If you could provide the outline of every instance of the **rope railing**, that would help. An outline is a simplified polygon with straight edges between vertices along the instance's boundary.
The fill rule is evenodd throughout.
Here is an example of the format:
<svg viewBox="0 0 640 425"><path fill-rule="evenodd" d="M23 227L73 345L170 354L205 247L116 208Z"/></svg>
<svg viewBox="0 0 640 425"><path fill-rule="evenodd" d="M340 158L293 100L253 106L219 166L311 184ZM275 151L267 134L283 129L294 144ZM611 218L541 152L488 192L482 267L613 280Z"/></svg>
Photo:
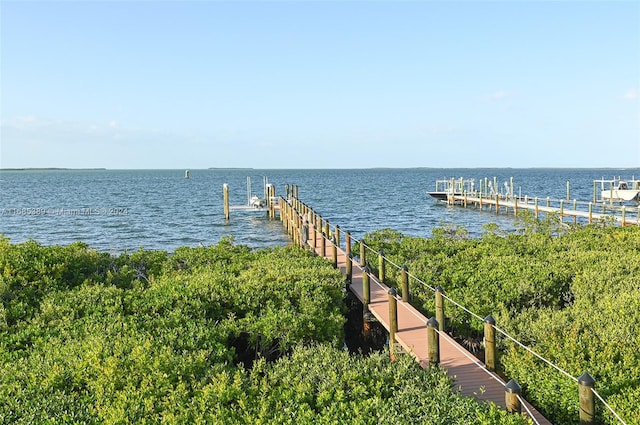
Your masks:
<svg viewBox="0 0 640 425"><path fill-rule="evenodd" d="M518 345L526 351L533 355L537 358L572 380L577 383L578 379L564 370L543 357L513 337L497 326L494 325L495 329L505 337Z"/></svg>
<svg viewBox="0 0 640 425"><path fill-rule="evenodd" d="M579 382L578 378L575 377L539 354L519 341L502 329L493 325L496 331L538 359L570 379L575 382ZM456 344L451 344L458 350L491 376L503 385L505 384L493 374L480 362ZM441 295L445 299L474 318L484 323L485 319L444 294ZM596 397L611 413L621 424L626 425L624 421L598 393L595 389L591 388L591 390ZM408 277L410 280L418 283L435 293L437 289L408 272ZM352 243L362 244L366 249L377 256L381 253L376 251L371 247L364 243L363 239L358 239L351 236ZM385 262L400 270L403 268L384 255L382 257ZM537 424L539 424L529 410L525 403L522 403L530 418ZM385 289L384 284L377 279L372 279L380 288ZM333 225L333 235L335 235L339 226ZM329 235L325 235L327 240L334 244ZM415 316L421 318L411 309L407 309ZM296 211L298 215L302 219L304 215ZM395 295L394 299L401 301L399 297ZM320 233L323 234L323 229L319 228ZM450 338L446 333L443 334Z"/></svg>
<svg viewBox="0 0 640 425"><path fill-rule="evenodd" d="M536 425L540 425L540 423L533 414L529 408L525 400L523 400L521 396L517 395L518 401L519 399L520 404L525 410L528 416Z"/></svg>
<svg viewBox="0 0 640 425"><path fill-rule="evenodd" d="M600 395L594 388L590 388L593 393L602 403L614 416L621 424L626 425L628 425L626 423L613 409Z"/></svg>

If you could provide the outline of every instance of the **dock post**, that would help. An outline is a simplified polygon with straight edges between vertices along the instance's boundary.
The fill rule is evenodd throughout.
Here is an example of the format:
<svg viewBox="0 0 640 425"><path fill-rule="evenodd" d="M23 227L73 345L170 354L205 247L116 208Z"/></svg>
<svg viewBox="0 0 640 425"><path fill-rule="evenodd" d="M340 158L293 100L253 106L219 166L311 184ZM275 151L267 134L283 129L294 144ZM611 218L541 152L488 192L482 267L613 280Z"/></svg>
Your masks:
<svg viewBox="0 0 640 425"><path fill-rule="evenodd" d="M482 200L483 202L483 195L482 188L479 193L479 207L481 211L483 206Z"/></svg>
<svg viewBox="0 0 640 425"><path fill-rule="evenodd" d="M592 223L593 211L593 203L591 202L589 202L588 209L588 223L590 224Z"/></svg>
<svg viewBox="0 0 640 425"><path fill-rule="evenodd" d="M517 216L518 204L518 199L517 197L513 197L513 208L514 216Z"/></svg>
<svg viewBox="0 0 640 425"><path fill-rule="evenodd" d="M362 277L363 291L363 306L368 313L368 306L370 302L370 270L368 266L364 266Z"/></svg>
<svg viewBox="0 0 640 425"><path fill-rule="evenodd" d="M567 186L566 184L567 190L567 201L570 201L570 181L567 181Z"/></svg>
<svg viewBox="0 0 640 425"><path fill-rule="evenodd" d="M547 197L546 200L546 206L549 207L550 207L550 197Z"/></svg>
<svg viewBox="0 0 640 425"><path fill-rule="evenodd" d="M496 353L495 330L495 320L492 315L488 315L484 320L484 332L485 354L485 363L487 370L491 371L495 371L497 362L496 359Z"/></svg>
<svg viewBox="0 0 640 425"><path fill-rule="evenodd" d="M518 396L521 394L521 388L519 384L515 380L511 379L505 386L505 401L506 409L508 413L519 414L521 413L521 408L522 408L520 400Z"/></svg>
<svg viewBox="0 0 640 425"><path fill-rule="evenodd" d="M274 185L270 185L269 190L269 199L270 217L272 220L275 219L275 202L274 204L273 200L275 197L275 187Z"/></svg>
<svg viewBox="0 0 640 425"><path fill-rule="evenodd" d="M330 225L328 220L325 220L324 223L324 232L326 236L326 238L330 238L331 233L330 229Z"/></svg>
<svg viewBox="0 0 640 425"><path fill-rule="evenodd" d="M402 297L402 301L405 302L409 302L409 298L408 271L408 267L404 264L401 269L401 281Z"/></svg>
<svg viewBox="0 0 640 425"><path fill-rule="evenodd" d="M626 207L623 205L621 208L621 226L623 227L625 226L626 216Z"/></svg>
<svg viewBox="0 0 640 425"><path fill-rule="evenodd" d="M396 296L397 294L396 288L390 288L388 291L389 313L389 320L390 324L389 335L389 347L391 360L394 361L395 360L395 356L396 334L398 330L397 302Z"/></svg>
<svg viewBox="0 0 640 425"><path fill-rule="evenodd" d="M595 398L593 392L595 381L588 373L585 373L578 378L579 390L579 415L580 425L595 425Z"/></svg>
<svg viewBox="0 0 640 425"><path fill-rule="evenodd" d="M500 210L499 212L499 195L500 194L496 193L495 198L496 210L496 214L499 214Z"/></svg>
<svg viewBox="0 0 640 425"><path fill-rule="evenodd" d="M371 330L370 327L371 314L369 310L370 296L370 280L369 276L370 270L368 266L365 266L363 270L362 276L363 298L363 333L365 338L369 338Z"/></svg>
<svg viewBox="0 0 640 425"><path fill-rule="evenodd" d="M313 231L313 250L314 254L316 253L317 243L317 227L316 225L312 225Z"/></svg>
<svg viewBox="0 0 640 425"><path fill-rule="evenodd" d="M366 247L364 243L364 239L363 238L360 242L360 266L363 267L366 265Z"/></svg>
<svg viewBox="0 0 640 425"><path fill-rule="evenodd" d="M384 252L382 249L379 251L378 260L378 264L379 268L378 273L378 278L381 284L385 282L385 263Z"/></svg>
<svg viewBox="0 0 640 425"><path fill-rule="evenodd" d="M353 261L353 256L354 255L349 252L347 255L346 268L346 276L347 282L349 285L352 281L352 277L353 271L352 273Z"/></svg>
<svg viewBox="0 0 640 425"><path fill-rule="evenodd" d="M230 216L229 199L229 188L227 183L223 184L223 192L224 210L225 220L229 220Z"/></svg>
<svg viewBox="0 0 640 425"><path fill-rule="evenodd" d="M427 336L428 358L429 365L433 365L435 366L439 365L440 361L439 336L437 329L441 326L435 317L431 317L427 322Z"/></svg>
<svg viewBox="0 0 640 425"><path fill-rule="evenodd" d="M307 220L305 219L302 225L301 238L302 246L304 249L308 249L308 243L309 225Z"/></svg>
<svg viewBox="0 0 640 425"><path fill-rule="evenodd" d="M337 258L337 246L335 238L335 235L333 235L332 240L332 263L334 268L337 268L337 263L338 265Z"/></svg>
<svg viewBox="0 0 640 425"><path fill-rule="evenodd" d="M560 209L559 213L561 221L564 215L564 200L561 199L560 202Z"/></svg>
<svg viewBox="0 0 640 425"><path fill-rule="evenodd" d="M574 212L577 212L577 200L575 199L574 198L573 207ZM577 224L577 213L574 213L574 224Z"/></svg>
<svg viewBox="0 0 640 425"><path fill-rule="evenodd" d="M340 229L339 225L336 225L335 230L335 244L338 246L336 247L340 247Z"/></svg>
<svg viewBox="0 0 640 425"><path fill-rule="evenodd" d="M328 235L323 232L321 234L321 253L321 257L325 258L326 256L326 241L328 237Z"/></svg>
<svg viewBox="0 0 640 425"><path fill-rule="evenodd" d="M303 240L302 236L303 230L303 225L302 218L300 214L296 213L295 225L296 235L297 242L300 247L303 247Z"/></svg>
<svg viewBox="0 0 640 425"><path fill-rule="evenodd" d="M351 252L351 235L349 231L347 231L345 237L345 252L348 254L352 253Z"/></svg>
<svg viewBox="0 0 640 425"><path fill-rule="evenodd" d="M535 197L534 202L535 217L537 221L539 218L539 202L538 197Z"/></svg>
<svg viewBox="0 0 640 425"><path fill-rule="evenodd" d="M445 323L444 308L443 297L444 291L442 287L438 285L435 289L435 301L436 315L436 319L439 325L439 330L442 331L444 330L444 321Z"/></svg>
<svg viewBox="0 0 640 425"><path fill-rule="evenodd" d="M593 203L597 203L597 183L595 180L593 183Z"/></svg>

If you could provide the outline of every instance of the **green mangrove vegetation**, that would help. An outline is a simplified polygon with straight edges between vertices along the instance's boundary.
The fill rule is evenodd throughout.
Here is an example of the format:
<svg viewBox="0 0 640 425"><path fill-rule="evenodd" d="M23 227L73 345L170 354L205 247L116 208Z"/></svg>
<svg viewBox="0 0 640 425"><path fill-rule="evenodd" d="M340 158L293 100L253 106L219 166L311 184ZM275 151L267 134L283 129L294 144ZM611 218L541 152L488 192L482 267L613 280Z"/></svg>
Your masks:
<svg viewBox="0 0 640 425"><path fill-rule="evenodd" d="M433 291L426 286L442 287L446 295L482 318L490 314L497 320L497 326L575 378L586 372L596 379L595 389L628 424L640 424L640 253L640 230L639 226L617 227L603 223L585 226L566 225L556 215L540 221L533 220L530 214L522 214L518 231L508 234L493 225L487 226L482 238L470 239L464 227L444 226L434 230L432 239L410 237L387 228L364 236L364 243L376 253L383 249L386 257L395 264L407 265L411 274L423 282L411 281L412 304L422 310L427 317L435 315ZM507 377L516 379L522 386L527 399L531 401L555 424L578 424L578 383L546 364L505 337L499 335L500 369ZM447 301L446 306L447 330L482 358L482 322ZM597 419L600 423L617 424L618 420L597 401ZM387 267L388 284L398 287L399 274L395 267ZM369 262L376 270L377 260ZM356 243L353 254L360 252Z"/></svg>
<svg viewBox="0 0 640 425"><path fill-rule="evenodd" d="M325 261L297 248L287 247L253 251L226 238L213 247L181 248L170 255L161 251L140 251L115 255L97 251L80 242L65 246L43 246L33 241L16 244L0 238L0 424L98 424L157 423L170 424L330 424L341 423L364 424L527 424L521 416L507 414L494 406L452 393L452 382L441 368L422 369L407 355L392 363L386 354L353 355L344 350L345 301L344 278Z"/></svg>

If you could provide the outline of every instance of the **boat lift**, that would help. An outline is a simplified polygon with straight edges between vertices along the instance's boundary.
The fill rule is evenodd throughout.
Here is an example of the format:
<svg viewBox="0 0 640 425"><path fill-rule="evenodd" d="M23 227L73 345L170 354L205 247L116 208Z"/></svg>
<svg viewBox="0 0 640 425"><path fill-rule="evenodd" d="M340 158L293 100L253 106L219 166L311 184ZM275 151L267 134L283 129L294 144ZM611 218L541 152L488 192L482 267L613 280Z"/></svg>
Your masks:
<svg viewBox="0 0 640 425"><path fill-rule="evenodd" d="M270 218L275 218L275 211L277 207L278 200L275 195L275 189L274 185L269 183L267 177L263 177L263 196L260 197L252 193L251 178L247 175L247 201L246 205L229 205L229 186L225 183L223 186L224 210L226 219L229 220L230 211L261 212L269 212Z"/></svg>

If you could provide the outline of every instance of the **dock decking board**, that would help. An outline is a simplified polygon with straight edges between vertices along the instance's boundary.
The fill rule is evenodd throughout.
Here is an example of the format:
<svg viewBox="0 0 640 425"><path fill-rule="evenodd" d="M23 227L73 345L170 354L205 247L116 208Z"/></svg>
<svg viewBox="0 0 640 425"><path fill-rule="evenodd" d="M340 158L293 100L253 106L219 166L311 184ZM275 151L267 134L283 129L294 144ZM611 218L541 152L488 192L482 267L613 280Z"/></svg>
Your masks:
<svg viewBox="0 0 640 425"><path fill-rule="evenodd" d="M461 346L452 338L444 333L440 333L440 365L454 381L454 389L460 392L464 396L471 396L480 400L491 401L505 409L505 393L503 381L497 374L490 372L477 359L478 365L471 360L475 357ZM397 305L398 323L397 342L407 353L411 354L422 367L428 367L427 325L427 319L411 305L398 299ZM380 323L388 330L389 326L389 297L387 292L390 288L383 284L372 274L370 278L370 299L369 310ZM357 262L353 261L352 266L352 279L349 289L363 303L362 269ZM346 276L346 262L348 258L342 248L338 246L337 253L337 266ZM527 407L533 414L535 423L546 425L551 423L527 403ZM309 246L317 255L321 255L320 242L315 249L313 245L314 235L314 228L310 227L307 242ZM325 258L333 260L332 243L327 241L325 253ZM322 236L320 232L316 237L318 242Z"/></svg>

